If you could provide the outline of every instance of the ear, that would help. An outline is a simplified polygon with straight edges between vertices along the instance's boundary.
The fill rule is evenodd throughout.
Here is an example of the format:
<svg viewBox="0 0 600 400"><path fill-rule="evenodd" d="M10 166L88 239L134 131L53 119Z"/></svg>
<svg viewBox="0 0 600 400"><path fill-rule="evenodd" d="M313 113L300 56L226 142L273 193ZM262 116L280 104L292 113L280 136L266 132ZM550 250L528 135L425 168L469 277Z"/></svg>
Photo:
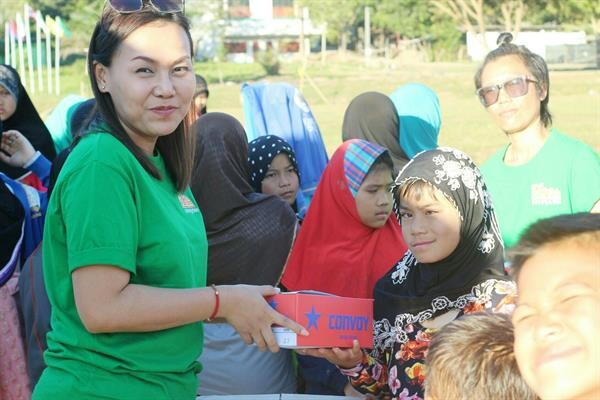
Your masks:
<svg viewBox="0 0 600 400"><path fill-rule="evenodd" d="M93 67L97 85L98 89L101 93L105 93L109 91L109 85L108 72L107 67L102 64L98 62L94 62Z"/></svg>
<svg viewBox="0 0 600 400"><path fill-rule="evenodd" d="M543 87L540 85L536 85L536 90L541 103L543 101L544 101L547 95L547 90Z"/></svg>

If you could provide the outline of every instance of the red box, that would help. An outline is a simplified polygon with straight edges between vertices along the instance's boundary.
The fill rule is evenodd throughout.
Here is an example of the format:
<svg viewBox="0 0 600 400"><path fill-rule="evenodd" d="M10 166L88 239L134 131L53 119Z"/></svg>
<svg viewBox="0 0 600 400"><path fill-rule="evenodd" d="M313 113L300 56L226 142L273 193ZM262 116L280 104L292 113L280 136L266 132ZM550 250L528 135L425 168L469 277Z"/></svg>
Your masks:
<svg viewBox="0 0 600 400"><path fill-rule="evenodd" d="M354 339L358 340L361 348L373 348L373 299L366 299L342 297L320 292L308 291L282 293L268 298L269 304L280 313L304 326L310 334L309 336L298 335L289 329L277 326L271 328L280 347L285 348L303 348L314 347L318 348L337 347L346 348L351 347Z"/></svg>

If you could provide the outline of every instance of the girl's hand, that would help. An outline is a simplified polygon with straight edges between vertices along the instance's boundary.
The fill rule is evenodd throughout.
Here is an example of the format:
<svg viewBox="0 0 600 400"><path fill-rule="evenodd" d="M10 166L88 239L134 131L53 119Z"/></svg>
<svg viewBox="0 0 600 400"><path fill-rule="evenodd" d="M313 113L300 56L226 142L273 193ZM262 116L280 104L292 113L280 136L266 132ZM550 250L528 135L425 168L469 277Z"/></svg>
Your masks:
<svg viewBox="0 0 600 400"><path fill-rule="evenodd" d="M219 285L221 305L217 317L226 319L238 332L247 344L255 343L261 351L267 350L276 352L280 349L270 327L274 324L288 328L301 335L307 336L309 332L300 325L277 312L266 302L265 297L278 294L279 290L271 286L234 285L224 286Z"/></svg>
<svg viewBox="0 0 600 400"><path fill-rule="evenodd" d="M348 369L356 367L361 362L364 354L360 348L358 340L353 340L353 347L349 349L333 348L309 348L296 350L300 354L323 358L343 369Z"/></svg>
<svg viewBox="0 0 600 400"><path fill-rule="evenodd" d="M22 167L32 160L35 154L35 150L29 141L18 130L7 130L2 135L0 145L0 161L5 163L14 167Z"/></svg>

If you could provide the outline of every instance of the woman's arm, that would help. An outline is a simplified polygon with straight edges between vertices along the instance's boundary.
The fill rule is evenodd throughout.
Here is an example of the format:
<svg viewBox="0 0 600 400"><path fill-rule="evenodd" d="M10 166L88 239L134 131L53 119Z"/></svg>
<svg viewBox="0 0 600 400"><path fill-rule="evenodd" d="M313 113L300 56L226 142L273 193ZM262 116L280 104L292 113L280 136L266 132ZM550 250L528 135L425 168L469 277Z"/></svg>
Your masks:
<svg viewBox="0 0 600 400"><path fill-rule="evenodd" d="M213 288L182 289L161 288L135 284L130 284L130 273L118 267L105 265L97 265L78 268L72 274L74 293L77 310L86 329L93 333L154 331L175 327L209 318L215 307L216 297ZM218 286L220 304L216 316L227 320L240 334L246 343L255 343L262 350L277 351L278 347L271 331L271 325L275 324L287 327L302 335L308 335L307 331L301 326L273 310L265 301L264 296L277 294L277 290L270 286L231 285L233 286Z"/></svg>

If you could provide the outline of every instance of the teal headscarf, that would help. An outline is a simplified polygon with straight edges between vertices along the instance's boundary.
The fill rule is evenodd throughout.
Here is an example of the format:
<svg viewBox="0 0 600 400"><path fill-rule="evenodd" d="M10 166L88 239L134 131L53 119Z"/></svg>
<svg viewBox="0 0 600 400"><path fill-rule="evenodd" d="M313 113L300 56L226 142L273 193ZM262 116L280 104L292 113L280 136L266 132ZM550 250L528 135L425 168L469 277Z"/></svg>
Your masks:
<svg viewBox="0 0 600 400"><path fill-rule="evenodd" d="M415 83L411 83L400 87L390 95L390 97L397 111L399 118L399 139L401 148L409 158L413 158L418 152L434 149L438 147L437 141L441 124L441 113L439 100L435 92L423 84Z"/></svg>
<svg viewBox="0 0 600 400"><path fill-rule="evenodd" d="M52 137L57 154L70 145L72 141L72 136L70 130L70 122L72 114L75 110L86 98L78 95L70 94L61 100L53 110L45 121L45 123Z"/></svg>

